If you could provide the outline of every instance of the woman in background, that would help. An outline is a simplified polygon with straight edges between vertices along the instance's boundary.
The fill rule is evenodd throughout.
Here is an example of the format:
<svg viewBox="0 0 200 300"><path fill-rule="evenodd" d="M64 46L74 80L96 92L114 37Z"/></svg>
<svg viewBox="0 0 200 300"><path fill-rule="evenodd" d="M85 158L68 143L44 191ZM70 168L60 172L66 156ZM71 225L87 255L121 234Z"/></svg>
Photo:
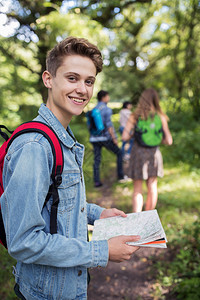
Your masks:
<svg viewBox="0 0 200 300"><path fill-rule="evenodd" d="M132 103L128 101L124 101L123 104L122 108L120 111L120 120L119 118L120 126L119 131L122 136L123 131L130 116L131 115ZM122 146L121 150L122 150L123 159L124 161L128 161L130 159L130 155L133 144L133 138L132 138L128 140L130 141L122 141Z"/></svg>
<svg viewBox="0 0 200 300"><path fill-rule="evenodd" d="M133 179L134 189L132 201L133 208L133 212L138 212L142 211L143 206L143 202L142 185L145 179L147 186L147 198L146 203L145 210L151 210L155 208L157 203L158 194L157 189L157 177L163 177L163 164L162 155L160 151L159 146L152 147L148 147L142 146L135 138L134 142L134 146L132 149L130 161L130 174L129 176ZM163 135L162 143L168 145L172 145L172 137L170 131L168 127L168 118L163 112L159 104L159 97L157 93L154 89L151 88L144 90L140 97L138 104L134 113L130 117L123 132L122 136L122 140L127 141L134 135L135 127L139 119L143 120L147 120L151 115L152 119L156 114L159 116L162 123Z"/></svg>

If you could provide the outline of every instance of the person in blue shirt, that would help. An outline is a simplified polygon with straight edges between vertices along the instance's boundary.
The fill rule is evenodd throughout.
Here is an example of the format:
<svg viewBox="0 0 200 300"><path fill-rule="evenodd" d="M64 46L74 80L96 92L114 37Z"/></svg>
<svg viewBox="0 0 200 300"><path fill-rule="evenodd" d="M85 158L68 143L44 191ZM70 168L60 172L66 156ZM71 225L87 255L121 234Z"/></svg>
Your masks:
<svg viewBox="0 0 200 300"><path fill-rule="evenodd" d="M98 135L94 135L90 132L90 139L89 139L93 146L94 152L93 176L94 180L94 187L101 187L103 184L100 178L100 173L101 155L102 147L104 147L115 154L117 158L117 177L120 182L125 182L128 180L127 176L124 176L123 167L123 161L122 150L118 147L118 143L117 136L115 132L113 124L111 120L112 113L112 109L106 106L110 99L109 92L102 90L100 90L97 95L98 103L96 107L100 112L104 126L104 130Z"/></svg>
<svg viewBox="0 0 200 300"><path fill-rule="evenodd" d="M16 294L20 299L35 300L48 300L87 299L87 268L100 266L105 267L109 260L119 262L129 259L138 248L128 245L127 242L139 240L139 236L118 236L108 240L94 241L87 241L87 224L94 224L95 219L117 216L126 217L125 213L117 209L105 209L93 204L87 203L82 165L84 153L84 146L78 143L70 129L69 124L73 116L80 115L92 96L96 75L102 70L102 56L97 47L85 39L72 37L68 37L53 48L47 55L47 67L42 76L44 84L48 90L48 96L46 104L42 104L35 120L45 123L52 127L57 134L61 142L64 158L64 167L61 184L58 188L59 198L57 221L57 234L50 234L50 214L52 198L43 208L44 202L50 186L53 163L53 157L50 144L42 134L36 132L23 134L15 139L11 145L5 158L3 173L3 180L4 192L1 198L1 206L7 241L8 252L17 262L14 272L16 282L15 289Z"/></svg>

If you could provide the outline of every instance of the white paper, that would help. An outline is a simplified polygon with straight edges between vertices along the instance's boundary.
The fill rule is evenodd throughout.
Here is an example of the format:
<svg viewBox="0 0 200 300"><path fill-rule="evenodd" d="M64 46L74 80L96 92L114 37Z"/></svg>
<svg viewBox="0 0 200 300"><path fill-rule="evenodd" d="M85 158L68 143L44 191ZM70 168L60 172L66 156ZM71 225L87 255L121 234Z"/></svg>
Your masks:
<svg viewBox="0 0 200 300"><path fill-rule="evenodd" d="M166 236L156 209L155 210L143 211L144 212L133 213L127 214L126 218L119 216L96 220L94 223L94 227L93 231L92 240L107 240L113 237L121 235L140 235L141 239L138 241L129 243L129 244L137 246L167 248L166 243L160 243L144 245L144 243L152 242L153 241L164 238L167 243Z"/></svg>

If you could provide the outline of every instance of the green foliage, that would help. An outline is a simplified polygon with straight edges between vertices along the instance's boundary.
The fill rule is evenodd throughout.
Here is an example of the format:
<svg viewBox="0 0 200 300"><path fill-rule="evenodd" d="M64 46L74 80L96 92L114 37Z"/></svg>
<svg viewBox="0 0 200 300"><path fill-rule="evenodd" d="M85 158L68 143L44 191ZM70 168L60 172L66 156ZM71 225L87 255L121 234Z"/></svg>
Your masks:
<svg viewBox="0 0 200 300"><path fill-rule="evenodd" d="M14 282L14 278L12 274L12 266L16 264L15 260L10 257L7 252L8 251L1 246L3 245L0 245L0 290L0 298L3 300L12 300L16 299L16 297L13 288L15 283Z"/></svg>
<svg viewBox="0 0 200 300"><path fill-rule="evenodd" d="M165 157L165 161L173 163L174 162L183 162L189 164L193 168L200 168L200 142L199 144L200 136L200 127L199 123L194 120L191 113L187 112L181 112L179 113L170 113L169 115L170 119L169 126L173 136L173 144L170 148L170 155L167 155L168 149L164 146L161 147L163 152L166 153Z"/></svg>
<svg viewBox="0 0 200 300"><path fill-rule="evenodd" d="M173 258L172 257L166 260L162 260L157 264L155 266L159 273L158 277L164 286L171 286L170 293L176 295L178 299L187 299L185 300L195 299L196 300L200 298L200 292L199 288L200 282L200 268L199 264L200 254L200 222L199 220L190 225L185 225L185 227L174 240L171 241L171 250Z"/></svg>
<svg viewBox="0 0 200 300"><path fill-rule="evenodd" d="M174 139L174 148L172 152L171 157L174 161L177 160L188 163L193 166L196 167L200 167L200 142L199 144L200 136L200 126L196 126L198 127L193 131L188 130L182 131L178 134L176 136Z"/></svg>

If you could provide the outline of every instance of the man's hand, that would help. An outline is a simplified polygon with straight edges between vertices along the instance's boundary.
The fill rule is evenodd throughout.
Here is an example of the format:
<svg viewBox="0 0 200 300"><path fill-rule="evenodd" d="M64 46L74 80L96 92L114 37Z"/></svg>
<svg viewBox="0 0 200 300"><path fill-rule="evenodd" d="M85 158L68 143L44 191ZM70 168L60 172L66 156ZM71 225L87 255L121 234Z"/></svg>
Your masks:
<svg viewBox="0 0 200 300"><path fill-rule="evenodd" d="M128 242L134 242L139 240L140 238L140 236L136 236L132 235L133 236L127 236L123 235L121 236L114 237L108 240L109 254L109 260L115 262L122 262L130 259L132 254L137 250L140 248L138 247L137 247L125 244Z"/></svg>
<svg viewBox="0 0 200 300"><path fill-rule="evenodd" d="M118 146L118 142L117 138L113 138L113 143Z"/></svg>
<svg viewBox="0 0 200 300"><path fill-rule="evenodd" d="M141 236L133 236L135 235L128 236L123 235L115 237L114 237L108 240L109 254L109 260L113 261L114 262L122 262L130 259L132 254L137 250L139 249L139 247L131 246L126 243L129 242L134 242L139 240ZM122 211L115 208L111 209L107 209L103 210L100 216L100 219L117 216L127 217L127 215Z"/></svg>
<svg viewBox="0 0 200 300"><path fill-rule="evenodd" d="M111 127L107 128L108 131L114 144L116 144L118 147L118 143L117 136L116 135L113 127Z"/></svg>
<svg viewBox="0 0 200 300"><path fill-rule="evenodd" d="M118 216L127 217L127 215L122 211L115 208L111 208L113 209L107 209L103 210L100 216L100 219L111 217Z"/></svg>

